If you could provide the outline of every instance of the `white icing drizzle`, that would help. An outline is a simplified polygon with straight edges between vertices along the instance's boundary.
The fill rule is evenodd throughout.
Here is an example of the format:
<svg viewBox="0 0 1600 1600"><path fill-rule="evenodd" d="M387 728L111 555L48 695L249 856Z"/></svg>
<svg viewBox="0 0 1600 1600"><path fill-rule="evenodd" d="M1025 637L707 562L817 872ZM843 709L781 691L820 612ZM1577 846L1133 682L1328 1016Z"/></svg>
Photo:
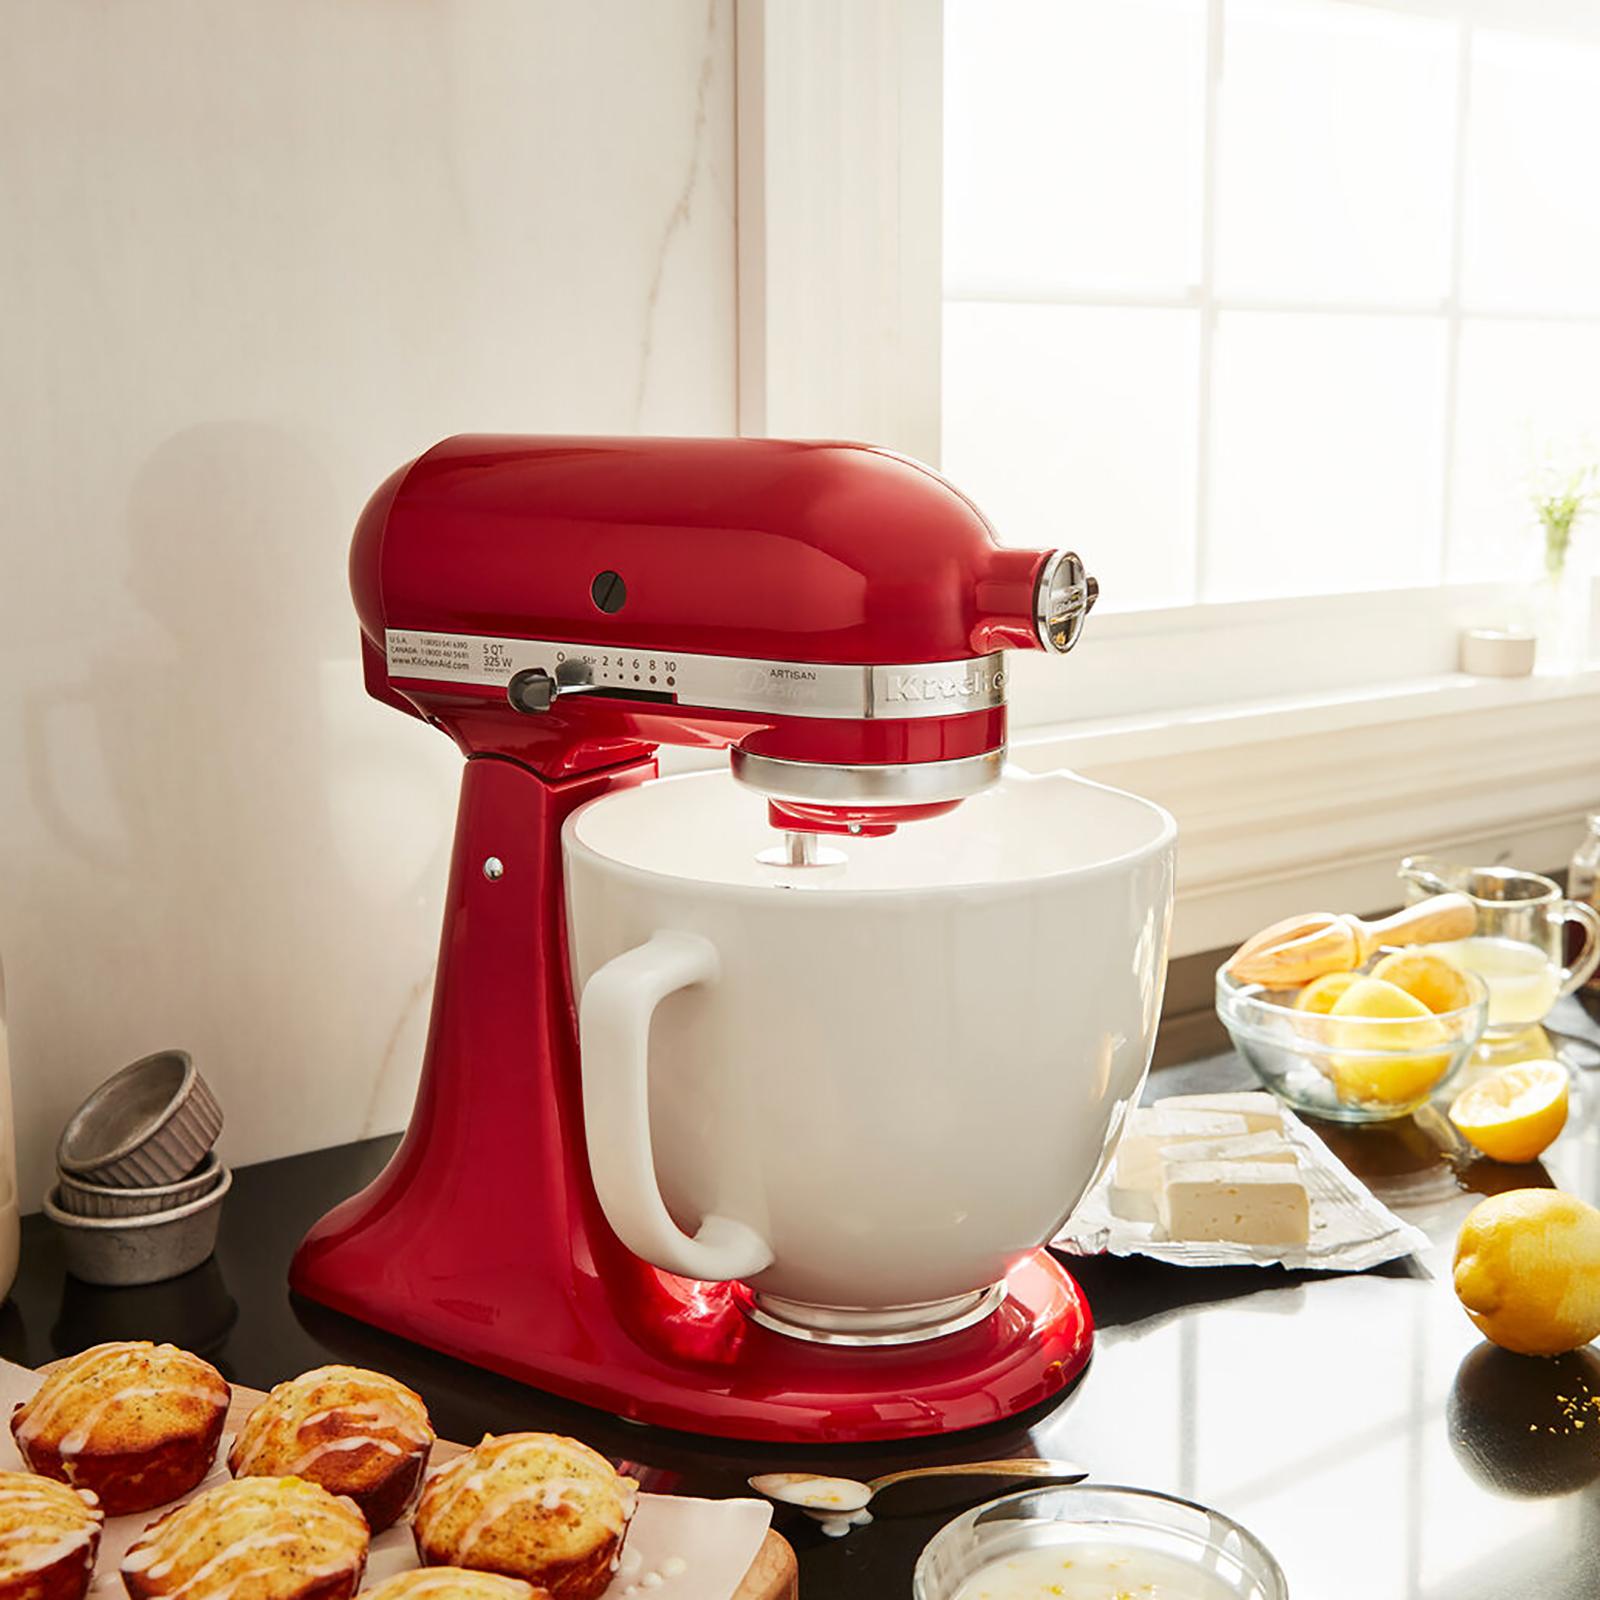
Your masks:
<svg viewBox="0 0 1600 1600"><path fill-rule="evenodd" d="M90 1528L47 1530L41 1527L9 1530L0 1539L0 1571L9 1572L40 1569L53 1565L74 1550L90 1546L96 1530Z"/></svg>
<svg viewBox="0 0 1600 1600"><path fill-rule="evenodd" d="M59 1441L58 1450L63 1458L76 1456L84 1450L98 1423L116 1406L126 1401L154 1396L162 1392L160 1386L146 1383L125 1385L92 1406Z"/></svg>
<svg viewBox="0 0 1600 1600"><path fill-rule="evenodd" d="M81 1371L102 1357L99 1376L105 1378L132 1365L136 1346L108 1344L94 1347L71 1359L51 1375L31 1399L24 1403L13 1431L19 1443L32 1443L56 1417L61 1410L78 1397L77 1385Z"/></svg>
<svg viewBox="0 0 1600 1600"><path fill-rule="evenodd" d="M181 1396L201 1400L212 1406L225 1407L231 1394L226 1384L207 1364L172 1345L138 1341L102 1344L80 1353L55 1371L19 1412L12 1432L24 1452L75 1407L83 1407L56 1447L65 1462L92 1447L96 1428L113 1410L133 1400L163 1396Z"/></svg>
<svg viewBox="0 0 1600 1600"><path fill-rule="evenodd" d="M299 1529L255 1529L238 1539L201 1564L184 1580L165 1591L170 1598L182 1595L199 1585L204 1592L205 1581L225 1566L238 1564L249 1556L254 1558L242 1573L235 1573L225 1586L212 1588L210 1592L214 1600L231 1591L245 1574L270 1570L275 1563L261 1558L265 1552L297 1541L300 1537ZM302 1570L306 1576L330 1575L340 1569L344 1563L307 1565ZM176 1557L147 1569L152 1578L169 1576L176 1564ZM130 1570L125 1562L124 1570Z"/></svg>
<svg viewBox="0 0 1600 1600"><path fill-rule="evenodd" d="M327 1456L371 1449L398 1458L406 1454L405 1448L392 1440L364 1435L353 1435L323 1442L303 1452L284 1467L284 1475L305 1476L311 1467Z"/></svg>
<svg viewBox="0 0 1600 1600"><path fill-rule="evenodd" d="M324 1366L277 1385L246 1422L234 1444L230 1467L238 1477L248 1476L263 1468L270 1473L301 1474L331 1453L373 1449L396 1458L431 1447L434 1435L421 1398L384 1375L344 1366ZM318 1426L329 1422L357 1426L333 1439L316 1437ZM351 1392L347 1401L337 1398L341 1385Z"/></svg>
<svg viewBox="0 0 1600 1600"><path fill-rule="evenodd" d="M817 1521L823 1533L830 1538L844 1537L853 1527L869 1525L874 1520L871 1512L864 1507L851 1511L843 1511L836 1513L812 1510L809 1514Z"/></svg>
<svg viewBox="0 0 1600 1600"><path fill-rule="evenodd" d="M13 1575L39 1571L68 1557L75 1549L83 1552L85 1565L92 1563L94 1549L104 1518L92 1498L49 1480L22 1473L0 1473L0 1574Z"/></svg>
<svg viewBox="0 0 1600 1600"><path fill-rule="evenodd" d="M365 1563L367 1528L354 1503L294 1479L249 1478L213 1488L151 1526L129 1551L122 1564L123 1575L145 1575L153 1584L184 1570L187 1560L203 1549L222 1521L235 1516L245 1523L244 1531L220 1550L202 1560L177 1583L160 1591L170 1600L197 1590L208 1600L226 1600L243 1582L282 1567L273 1553L281 1545L297 1543L310 1548L295 1561L295 1572L306 1578L329 1578Z"/></svg>
<svg viewBox="0 0 1600 1600"><path fill-rule="evenodd" d="M483 1495L486 1500L459 1535L448 1540L456 1560L467 1561L488 1532L520 1505L531 1504L548 1513L567 1508L590 1515L598 1532L609 1538L622 1535L632 1515L637 1487L632 1480L619 1477L604 1457L575 1441L544 1434L517 1434L486 1438L477 1448L440 1467L428 1478L418 1515L424 1526L447 1519L466 1495ZM566 1475L550 1475L549 1467L566 1468Z"/></svg>
<svg viewBox="0 0 1600 1600"><path fill-rule="evenodd" d="M468 1526L457 1543L455 1553L458 1559L465 1563L488 1531L519 1504L532 1502L547 1513L566 1508L579 1509L584 1501L594 1494L597 1486L591 1481L572 1479L546 1479L522 1484L510 1485L488 1496L480 1513ZM620 1531L620 1520L603 1519L606 1530L613 1533Z"/></svg>

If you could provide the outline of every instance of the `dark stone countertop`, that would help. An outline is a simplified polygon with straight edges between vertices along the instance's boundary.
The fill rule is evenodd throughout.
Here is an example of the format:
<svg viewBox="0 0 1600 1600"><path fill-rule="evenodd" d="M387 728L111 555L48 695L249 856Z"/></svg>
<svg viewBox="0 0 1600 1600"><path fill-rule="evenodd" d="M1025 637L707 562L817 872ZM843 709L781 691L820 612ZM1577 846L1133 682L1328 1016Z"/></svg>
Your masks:
<svg viewBox="0 0 1600 1600"><path fill-rule="evenodd" d="M1263 1269L1181 1269L1138 1258L1076 1262L1099 1326L1095 1358L1076 1388L1038 1415L939 1442L833 1449L742 1446L639 1428L435 1355L289 1297L284 1272L297 1239L326 1208L378 1172L395 1140L375 1140L239 1170L215 1258L178 1281L142 1289L96 1290L65 1278L54 1231L37 1215L24 1223L21 1277L0 1315L0 1354L32 1366L111 1337L167 1338L205 1354L235 1380L263 1387L331 1358L387 1369L425 1394L441 1434L470 1442L486 1431L535 1426L568 1432L642 1468L647 1488L713 1494L740 1493L747 1472L830 1464L861 1478L907 1463L1040 1453L1083 1461L1098 1480L1160 1489L1211 1504L1248 1525L1278 1554L1297 1600L1591 1600L1600 1593L1600 1409L1582 1431L1566 1422L1567 1399L1600 1394L1600 1352L1541 1362L1507 1355L1481 1342L1454 1299L1448 1270L1458 1221L1481 1192L1552 1183L1600 1204L1600 1080L1596 1030L1570 1002L1557 1014L1576 1073L1569 1128L1539 1166L1512 1169L1445 1156L1446 1126L1427 1116L1377 1128L1318 1130L1386 1202L1430 1235L1425 1255L1354 1276ZM915 1556L949 1511L882 1519L840 1541L825 1540L805 1519L778 1519L799 1552L806 1600L889 1600L908 1595ZM1233 1056L1157 1073L1150 1095L1245 1085L1248 1070Z"/></svg>

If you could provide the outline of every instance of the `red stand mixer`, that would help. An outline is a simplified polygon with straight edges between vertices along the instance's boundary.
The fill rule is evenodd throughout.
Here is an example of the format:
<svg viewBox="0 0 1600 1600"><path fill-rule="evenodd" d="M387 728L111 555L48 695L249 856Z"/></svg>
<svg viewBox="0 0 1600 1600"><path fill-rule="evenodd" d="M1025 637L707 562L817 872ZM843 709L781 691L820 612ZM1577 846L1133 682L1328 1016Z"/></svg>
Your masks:
<svg viewBox="0 0 1600 1600"><path fill-rule="evenodd" d="M1075 554L1002 549L971 502L926 467L849 443L477 436L448 439L390 477L367 505L355 534L350 567L369 693L446 731L467 755L429 1036L414 1114L404 1143L380 1178L318 1222L295 1255L290 1281L300 1294L439 1351L636 1420L736 1438L848 1441L936 1433L992 1422L1045 1400L1077 1376L1091 1352L1091 1320L1076 1284L1043 1249L1025 1253L968 1325L868 1349L846 1337L795 1337L752 1315L742 1286L678 1276L642 1260L619 1241L597 1196L587 1152L561 846L562 821L585 801L653 778L658 744L729 749L734 777L766 799L777 849L803 864L834 836L876 836L938 816L997 781L1006 745L1004 649L1070 650L1097 592Z"/></svg>

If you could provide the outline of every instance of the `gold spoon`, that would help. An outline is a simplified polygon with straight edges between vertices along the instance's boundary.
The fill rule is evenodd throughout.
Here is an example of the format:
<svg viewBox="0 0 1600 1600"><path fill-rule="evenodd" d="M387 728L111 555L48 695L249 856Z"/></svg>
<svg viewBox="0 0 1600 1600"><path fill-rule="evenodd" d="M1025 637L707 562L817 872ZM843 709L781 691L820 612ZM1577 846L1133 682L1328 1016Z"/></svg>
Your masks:
<svg viewBox="0 0 1600 1600"><path fill-rule="evenodd" d="M894 1514L895 1506L886 1506L878 1498L885 1490L917 1480L987 1477L1017 1480L1040 1479L1056 1483L1075 1483L1089 1476L1087 1469L1068 1461L1034 1458L1019 1458L916 1467L889 1473L864 1481L824 1474L797 1472L761 1474L748 1477L749 1486L774 1501L799 1507L820 1522L824 1532L837 1538L851 1527L871 1520L868 1504L875 1502L880 1513Z"/></svg>

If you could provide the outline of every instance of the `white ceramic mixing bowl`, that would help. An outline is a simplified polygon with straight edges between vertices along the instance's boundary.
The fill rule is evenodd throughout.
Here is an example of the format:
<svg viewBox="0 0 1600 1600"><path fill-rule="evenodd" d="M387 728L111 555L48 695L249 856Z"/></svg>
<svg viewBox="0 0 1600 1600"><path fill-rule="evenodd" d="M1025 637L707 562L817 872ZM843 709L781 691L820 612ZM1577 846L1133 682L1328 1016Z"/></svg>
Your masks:
<svg viewBox="0 0 1600 1600"><path fill-rule="evenodd" d="M984 1311L1011 1264L1049 1239L1094 1179L1144 1081L1160 1010L1173 886L1174 822L1154 804L1070 776L1015 774L941 818L906 825L888 838L826 840L846 858L832 867L771 866L757 858L776 844L762 801L720 773L668 779L608 795L578 810L564 825L571 959L578 992L588 1152L600 1201L624 1245L662 1269L700 1279L746 1281L764 1318L792 1330L867 1339L915 1337Z"/></svg>

